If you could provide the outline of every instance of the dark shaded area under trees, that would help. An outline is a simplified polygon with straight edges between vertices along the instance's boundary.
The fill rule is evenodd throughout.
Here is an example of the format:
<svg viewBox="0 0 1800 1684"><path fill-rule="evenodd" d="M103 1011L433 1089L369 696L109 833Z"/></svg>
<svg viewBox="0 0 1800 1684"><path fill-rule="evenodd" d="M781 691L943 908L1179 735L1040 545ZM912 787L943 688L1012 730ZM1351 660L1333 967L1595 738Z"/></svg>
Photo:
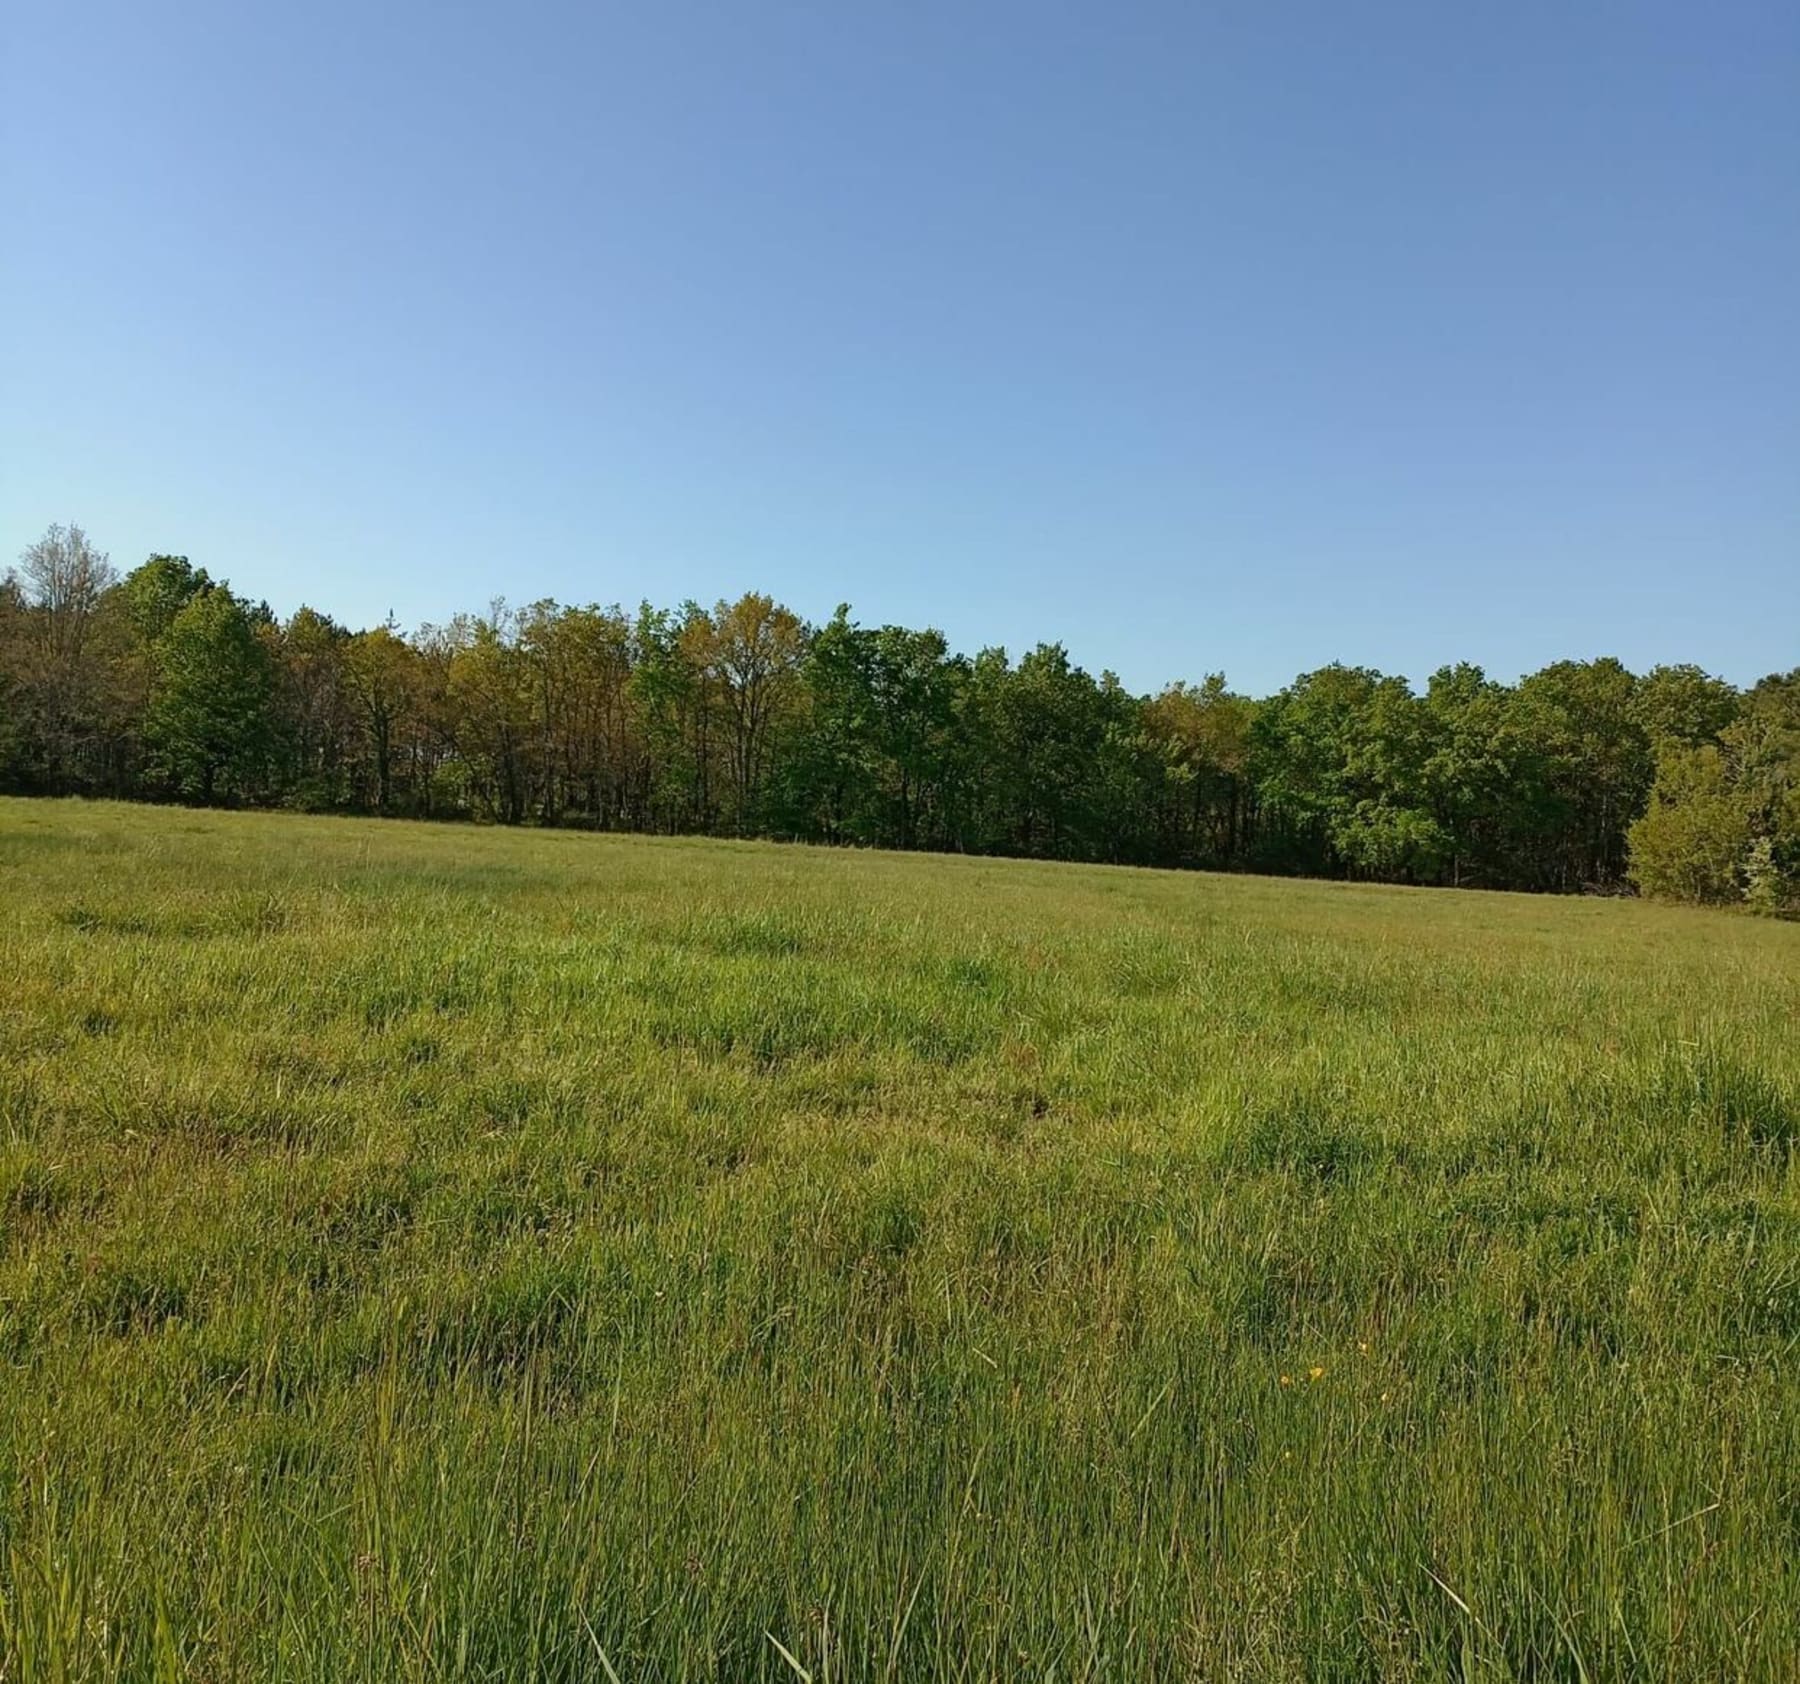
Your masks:
<svg viewBox="0 0 1800 1684"><path fill-rule="evenodd" d="M1614 659L1558 662L1507 686L1465 663L1440 669L1417 694L1404 679L1341 664L1313 670L1264 700L1234 694L1219 674L1142 698L1073 664L1062 645L957 655L938 631L856 625L845 608L815 627L758 593L710 608L496 607L407 635L391 624L354 632L307 607L283 622L176 555L155 555L121 578L77 528L51 528L0 585L0 789L659 832L678 832L1540 891L1640 889L1663 897L1782 910L1800 896L1800 667L1742 690L1685 664L1634 675Z"/></svg>

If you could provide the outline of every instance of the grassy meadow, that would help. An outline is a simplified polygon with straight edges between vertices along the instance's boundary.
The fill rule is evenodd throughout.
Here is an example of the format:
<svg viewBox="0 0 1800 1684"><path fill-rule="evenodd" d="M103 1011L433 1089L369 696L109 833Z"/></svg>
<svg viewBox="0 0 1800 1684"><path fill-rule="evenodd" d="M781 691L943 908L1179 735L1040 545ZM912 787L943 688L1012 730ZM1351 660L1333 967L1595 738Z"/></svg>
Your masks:
<svg viewBox="0 0 1800 1684"><path fill-rule="evenodd" d="M1800 1665L1800 927L1650 906L738 844L0 801L0 1680L773 1679L1791 1679Z"/></svg>

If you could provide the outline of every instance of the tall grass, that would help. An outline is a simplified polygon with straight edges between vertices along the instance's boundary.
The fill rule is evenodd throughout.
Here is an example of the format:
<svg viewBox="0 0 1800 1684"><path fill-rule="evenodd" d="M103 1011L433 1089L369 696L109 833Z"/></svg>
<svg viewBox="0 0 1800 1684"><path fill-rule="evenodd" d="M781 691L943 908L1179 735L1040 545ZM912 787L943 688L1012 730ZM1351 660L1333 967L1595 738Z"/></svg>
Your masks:
<svg viewBox="0 0 1800 1684"><path fill-rule="evenodd" d="M0 1679L796 1679L1791 1679L1800 1668L1800 929L1651 907L735 845L0 802Z"/></svg>

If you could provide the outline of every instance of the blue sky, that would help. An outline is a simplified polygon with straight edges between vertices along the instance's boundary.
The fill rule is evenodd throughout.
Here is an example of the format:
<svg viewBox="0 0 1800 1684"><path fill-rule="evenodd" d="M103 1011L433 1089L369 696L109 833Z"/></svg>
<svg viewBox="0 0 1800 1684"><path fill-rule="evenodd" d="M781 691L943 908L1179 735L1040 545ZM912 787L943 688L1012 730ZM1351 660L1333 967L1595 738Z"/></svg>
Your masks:
<svg viewBox="0 0 1800 1684"><path fill-rule="evenodd" d="M1335 657L1412 675L1466 656L1504 677L1568 654L1694 660L1741 681L1800 660L1800 7L1769 4L1081 4L926 3L125 5L13 0L0 61L0 557L57 521L79 520L122 567L172 548L286 612L306 600L350 621L441 619L491 598L673 602L765 588L814 619L849 599L862 620L941 625L960 648L1055 639L1139 689L1217 669L1258 692Z"/></svg>

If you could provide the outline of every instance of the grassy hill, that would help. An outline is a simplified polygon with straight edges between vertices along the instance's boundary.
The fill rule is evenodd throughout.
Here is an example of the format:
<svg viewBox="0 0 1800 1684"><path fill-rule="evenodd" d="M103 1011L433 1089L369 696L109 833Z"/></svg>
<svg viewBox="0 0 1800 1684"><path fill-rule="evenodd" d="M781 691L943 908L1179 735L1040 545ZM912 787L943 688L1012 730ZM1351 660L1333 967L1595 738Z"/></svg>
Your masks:
<svg viewBox="0 0 1800 1684"><path fill-rule="evenodd" d="M0 1678L1090 1679L1792 1677L1800 1636L1800 928L1653 907L944 858L0 801Z"/></svg>

